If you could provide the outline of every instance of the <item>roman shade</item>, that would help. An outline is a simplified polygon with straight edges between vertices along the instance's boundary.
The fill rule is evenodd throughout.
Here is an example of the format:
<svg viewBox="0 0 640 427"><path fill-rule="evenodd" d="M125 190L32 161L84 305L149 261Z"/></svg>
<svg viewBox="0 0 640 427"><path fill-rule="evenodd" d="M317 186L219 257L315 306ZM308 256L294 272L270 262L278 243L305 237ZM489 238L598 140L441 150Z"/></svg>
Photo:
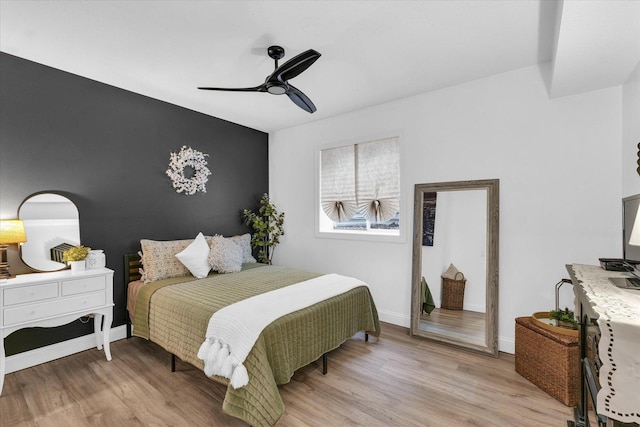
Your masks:
<svg viewBox="0 0 640 427"><path fill-rule="evenodd" d="M385 222L392 218L399 211L399 139L395 137L358 144L321 150L321 204L324 212L333 222L346 222L359 213L371 223Z"/></svg>
<svg viewBox="0 0 640 427"><path fill-rule="evenodd" d="M321 202L322 208L326 215L334 222L342 222L347 221L353 217L357 211L356 189L355 182L356 178L355 171L355 145L321 150Z"/></svg>
<svg viewBox="0 0 640 427"><path fill-rule="evenodd" d="M397 137L383 140L357 145L357 178L356 195L358 203L358 209L367 220L373 223L385 222L392 218L399 210L399 146Z"/></svg>

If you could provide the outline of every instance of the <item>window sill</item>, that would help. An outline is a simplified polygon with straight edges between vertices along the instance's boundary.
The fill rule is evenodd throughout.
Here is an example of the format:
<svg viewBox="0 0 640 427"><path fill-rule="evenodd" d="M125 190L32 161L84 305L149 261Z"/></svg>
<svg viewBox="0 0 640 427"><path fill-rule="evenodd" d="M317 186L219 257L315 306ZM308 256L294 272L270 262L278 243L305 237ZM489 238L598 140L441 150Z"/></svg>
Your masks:
<svg viewBox="0 0 640 427"><path fill-rule="evenodd" d="M316 237L320 238L365 241L373 241L393 243L406 243L406 236L401 230L399 234L384 231L373 233L370 231L356 231L352 230L346 231L335 230L333 231L316 231Z"/></svg>

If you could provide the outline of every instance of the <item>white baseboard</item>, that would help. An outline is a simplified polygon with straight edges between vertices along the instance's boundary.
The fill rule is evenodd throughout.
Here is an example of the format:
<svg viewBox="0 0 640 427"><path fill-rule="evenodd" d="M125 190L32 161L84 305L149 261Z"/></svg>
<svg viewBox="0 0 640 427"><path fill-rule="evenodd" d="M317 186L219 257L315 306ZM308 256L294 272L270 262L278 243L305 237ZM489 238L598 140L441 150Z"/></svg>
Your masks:
<svg viewBox="0 0 640 427"><path fill-rule="evenodd" d="M96 339L93 333L84 336L43 347L6 357L6 374L14 372L44 363L76 353L94 348L97 352L102 350L96 350ZM109 336L111 342L126 338L126 326L122 325L111 329Z"/></svg>
<svg viewBox="0 0 640 427"><path fill-rule="evenodd" d="M498 337L498 343L499 351L512 354L515 354L515 340L512 338L502 337Z"/></svg>
<svg viewBox="0 0 640 427"><path fill-rule="evenodd" d="M379 320L383 322L389 323L395 325L402 326L408 328L410 327L410 317L408 316L393 312L379 310L378 312Z"/></svg>
<svg viewBox="0 0 640 427"><path fill-rule="evenodd" d="M465 306L464 304L464 310L476 312L481 313L486 313L486 307L483 305L466 304Z"/></svg>

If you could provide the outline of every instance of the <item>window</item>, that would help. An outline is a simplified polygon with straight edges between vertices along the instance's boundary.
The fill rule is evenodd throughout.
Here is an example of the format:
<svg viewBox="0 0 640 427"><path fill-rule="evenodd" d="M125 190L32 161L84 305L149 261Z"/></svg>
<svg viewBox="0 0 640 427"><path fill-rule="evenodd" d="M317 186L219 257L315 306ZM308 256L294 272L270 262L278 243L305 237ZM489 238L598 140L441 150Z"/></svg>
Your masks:
<svg viewBox="0 0 640 427"><path fill-rule="evenodd" d="M320 233L388 235L400 236L400 149L398 136L361 143L324 149L320 150L320 208L318 225Z"/></svg>

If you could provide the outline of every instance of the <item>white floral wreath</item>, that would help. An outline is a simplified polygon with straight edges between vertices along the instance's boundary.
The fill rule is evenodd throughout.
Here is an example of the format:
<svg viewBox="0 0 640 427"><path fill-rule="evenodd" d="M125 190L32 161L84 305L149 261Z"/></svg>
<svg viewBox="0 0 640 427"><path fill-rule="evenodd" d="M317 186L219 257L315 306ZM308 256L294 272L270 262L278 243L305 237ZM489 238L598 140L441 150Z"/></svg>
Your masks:
<svg viewBox="0 0 640 427"><path fill-rule="evenodd" d="M179 193L183 192L188 195L192 195L199 191L206 193L206 184L211 173L207 166L207 162L205 158L209 155L185 146L183 146L178 153L170 152L170 160L169 167L166 171L167 176L172 180L174 189ZM190 178L185 177L184 171L185 167L190 167L194 169L194 175Z"/></svg>

